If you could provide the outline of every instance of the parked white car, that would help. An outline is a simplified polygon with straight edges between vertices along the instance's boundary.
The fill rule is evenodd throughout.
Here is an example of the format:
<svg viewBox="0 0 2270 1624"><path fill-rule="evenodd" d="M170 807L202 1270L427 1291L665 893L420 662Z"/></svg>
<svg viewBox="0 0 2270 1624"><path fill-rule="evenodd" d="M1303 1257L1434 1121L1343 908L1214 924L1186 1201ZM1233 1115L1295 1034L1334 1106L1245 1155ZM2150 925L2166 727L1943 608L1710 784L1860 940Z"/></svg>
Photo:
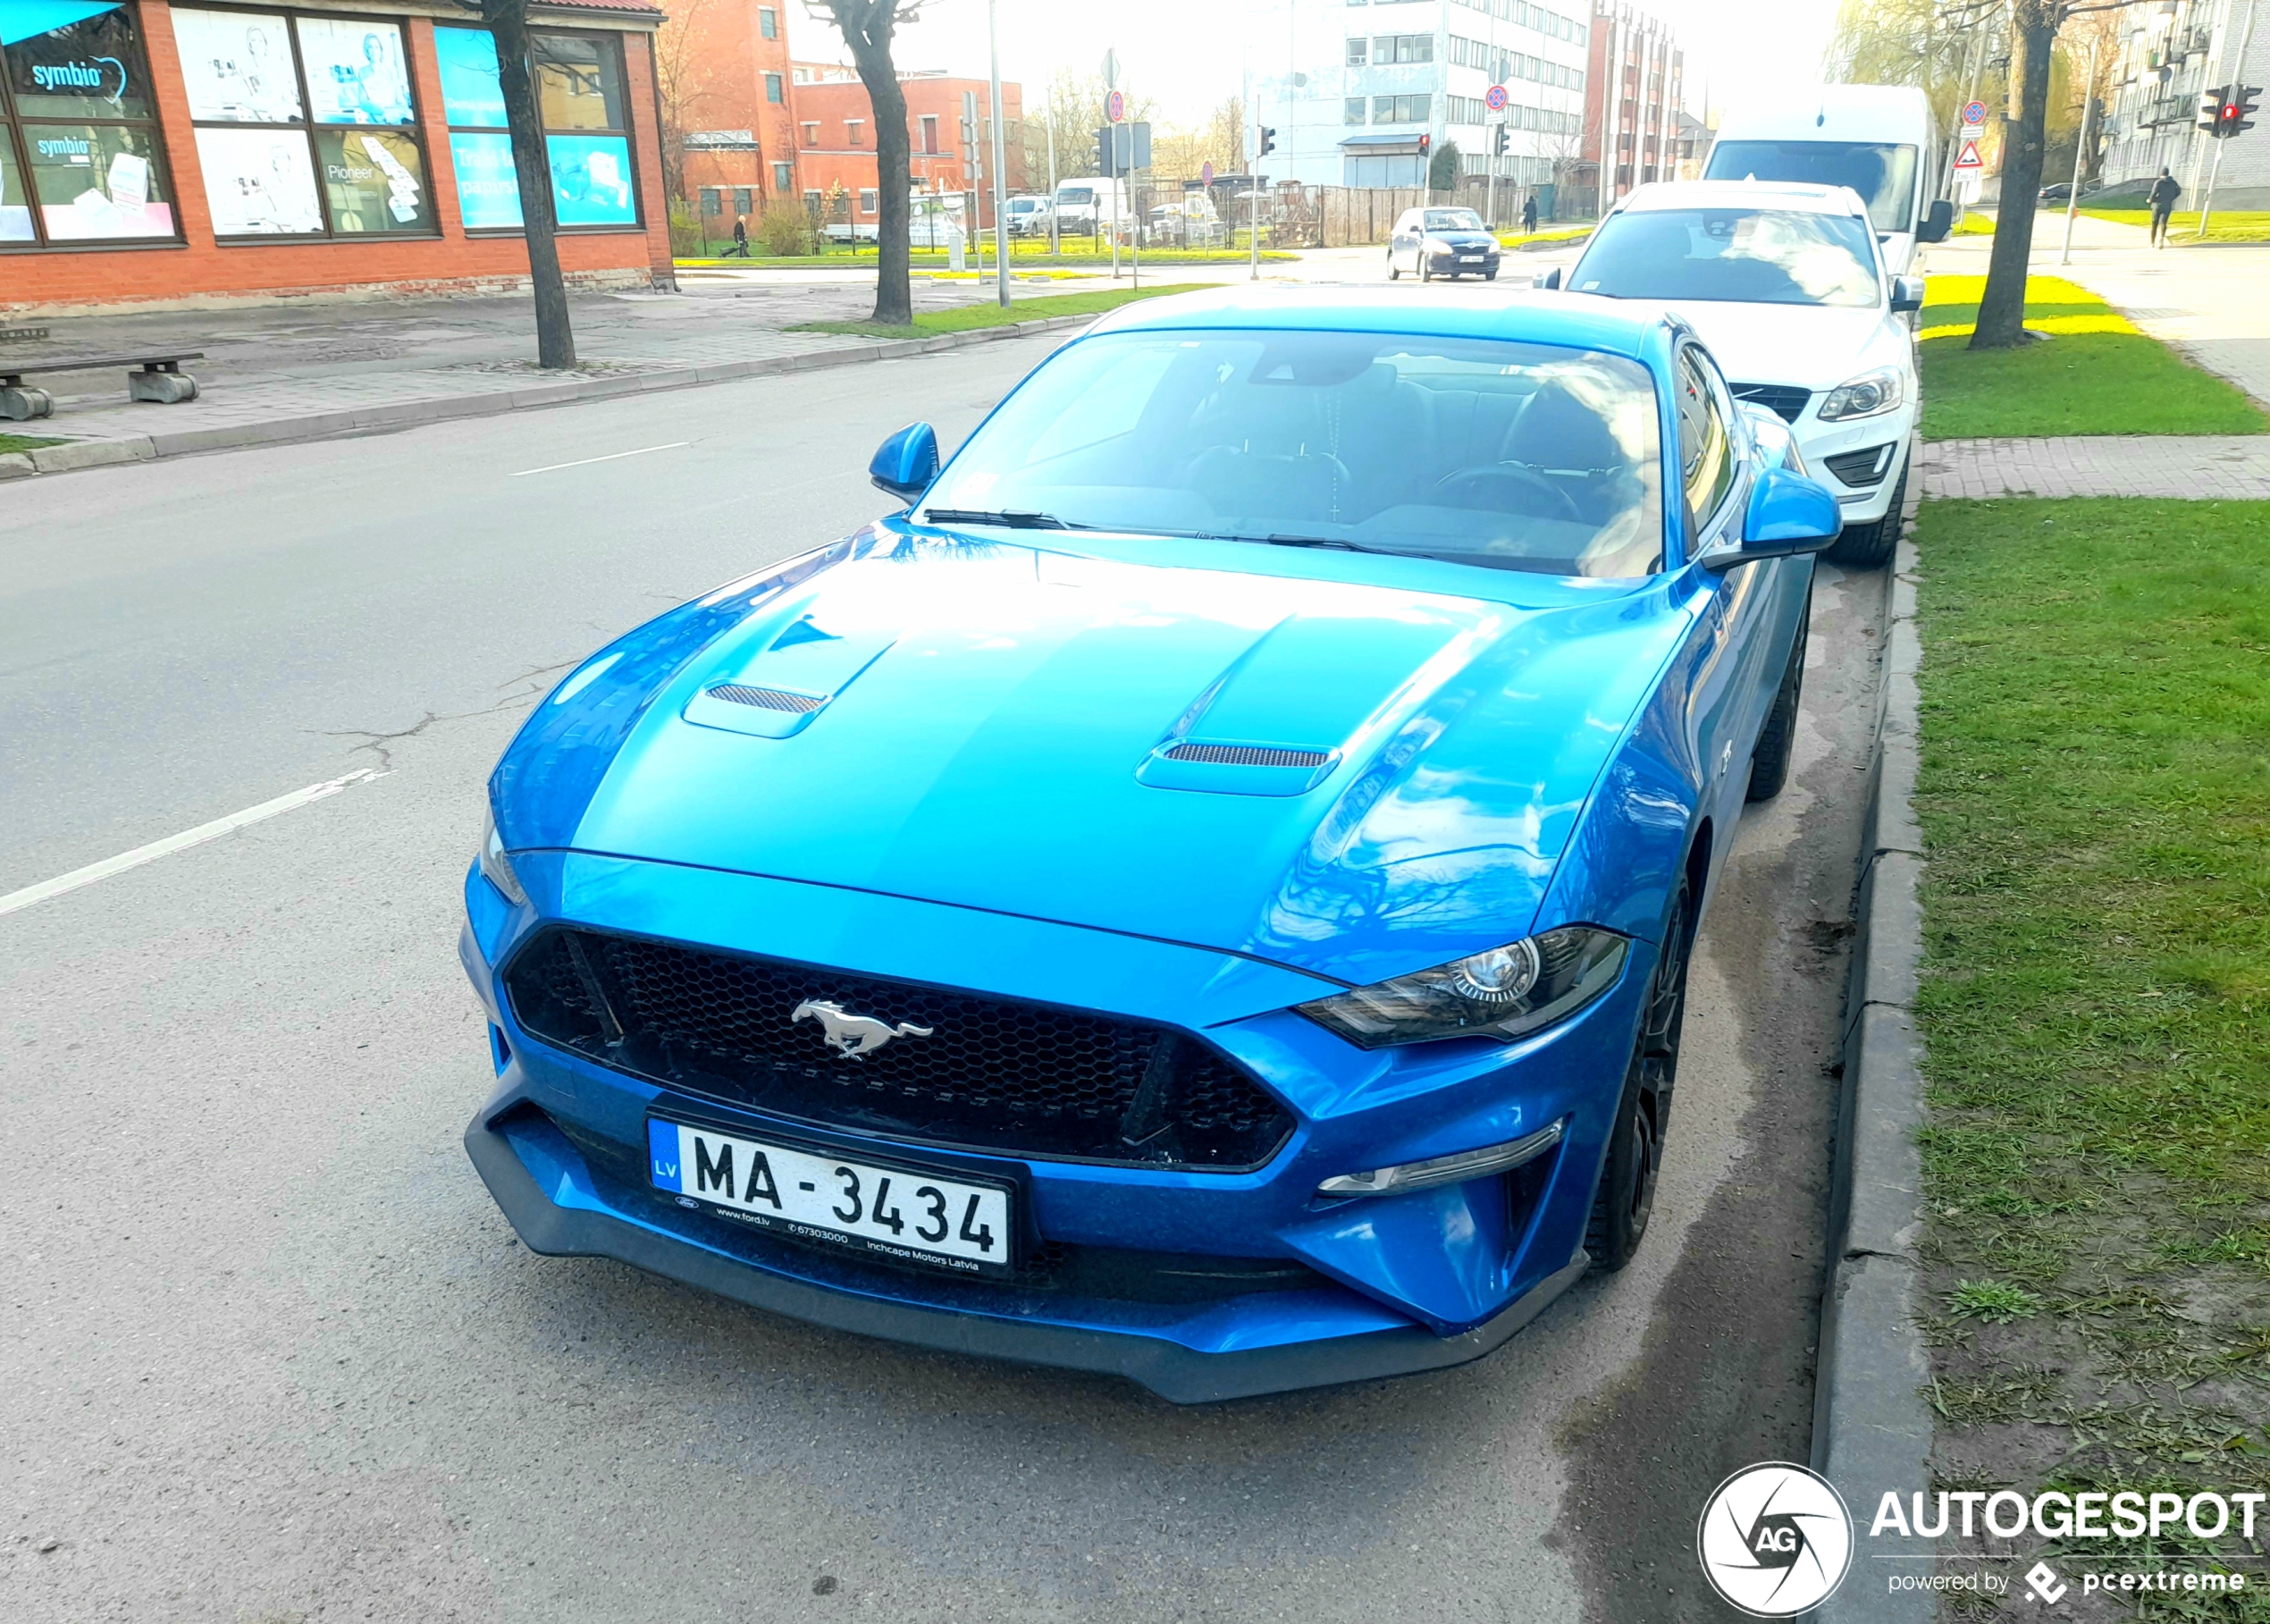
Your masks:
<svg viewBox="0 0 2270 1624"><path fill-rule="evenodd" d="M1028 196L1013 196L1006 200L1006 222L1010 234L1015 237L1046 236L1055 214L1052 202L1047 197Z"/></svg>
<svg viewBox="0 0 2270 1624"><path fill-rule="evenodd" d="M1922 304L1922 279L1890 273L1863 200L1849 188L1704 181L1642 184L1610 210L1572 268L1548 273L1538 285L1595 296L1667 303L1692 325L1722 367L1732 395L1772 411L1789 425L1808 470L1837 493L1845 526L1831 560L1869 568L1887 561L1898 537L1921 400L1914 339L1905 317Z"/></svg>

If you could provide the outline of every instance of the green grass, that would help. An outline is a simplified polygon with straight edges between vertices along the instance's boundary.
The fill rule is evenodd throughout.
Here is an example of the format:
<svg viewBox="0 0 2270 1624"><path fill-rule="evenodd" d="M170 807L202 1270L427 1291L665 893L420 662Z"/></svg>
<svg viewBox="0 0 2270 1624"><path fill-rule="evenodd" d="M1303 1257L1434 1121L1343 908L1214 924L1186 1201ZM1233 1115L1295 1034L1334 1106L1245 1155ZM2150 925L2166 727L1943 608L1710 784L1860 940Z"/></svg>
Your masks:
<svg viewBox="0 0 2270 1624"><path fill-rule="evenodd" d="M2094 500L1927 502L1919 522L1922 757L1915 804L1925 837L1924 955L1918 1006L1931 1121L1924 1138L1927 1258L1943 1311L1930 1322L1942 1418L1977 1428L2008 1420L2011 1433L1969 1437L1961 1451L2023 1474L2055 1458L2065 1471L2184 1477L2228 1491L2270 1484L2270 503ZM2009 1404L1964 1409L1963 1395L2008 1390Z"/></svg>
<svg viewBox="0 0 2270 1624"><path fill-rule="evenodd" d="M680 257L673 264L685 268L725 268L847 269L873 266L877 257L870 245L855 256L847 249L823 254L778 257L754 254L750 257ZM1095 248L1084 239L1066 239L1063 254L1051 256L1045 241L1013 242L1010 258L1013 272L1045 271L1061 267L1106 267L1112 263L1108 247ZM1145 247L1140 257L1144 265L1233 265L1249 261L1249 248L1199 249ZM914 249L910 254L910 265L915 270L945 270L951 262L945 250ZM1259 257L1265 263L1295 260L1294 253L1264 248ZM965 264L973 270L980 262L974 247L967 253ZM1119 260L1123 270L1132 261L1131 250L1123 247ZM982 263L989 267L994 261L988 246Z"/></svg>
<svg viewBox="0 0 2270 1624"><path fill-rule="evenodd" d="M2051 337L2017 349L1980 351L1966 348L1984 289L1983 276L1931 276L1921 316L1922 433L1927 439L2112 434L2230 434L2270 432L2270 418L2236 386L2198 367L2137 329L2106 302L2075 283L2047 275L2029 278L2025 326Z"/></svg>
<svg viewBox="0 0 2270 1624"><path fill-rule="evenodd" d="M1499 240L1501 246L1510 248L1553 244L1576 240L1590 235L1596 223L1587 222L1583 223L1563 226L1549 226L1531 233L1512 232L1500 234Z"/></svg>
<svg viewBox="0 0 2270 1624"><path fill-rule="evenodd" d="M64 439L51 437L31 437L0 432L0 455L28 452L67 442Z"/></svg>
<svg viewBox="0 0 2270 1624"><path fill-rule="evenodd" d="M917 312L912 326L895 327L868 321L828 321L802 324L789 331L829 332L895 338L915 338L1051 317L1101 314L1137 299L1199 290L1209 284L1174 284L1160 286L1015 299L1006 310L992 301L940 311Z"/></svg>
<svg viewBox="0 0 2270 1624"><path fill-rule="evenodd" d="M2206 240L2209 242L2270 243L2270 210L2231 211L2216 210L2213 215ZM2084 205L2079 212L2095 218L2148 230L2150 216L2148 210L2092 208ZM2169 237L2171 243L2198 242L2199 214L2197 210L2171 215Z"/></svg>
<svg viewBox="0 0 2270 1624"><path fill-rule="evenodd" d="M1994 216L1975 211L1967 211L1953 228L1953 234L1959 236L1993 236L1996 228Z"/></svg>

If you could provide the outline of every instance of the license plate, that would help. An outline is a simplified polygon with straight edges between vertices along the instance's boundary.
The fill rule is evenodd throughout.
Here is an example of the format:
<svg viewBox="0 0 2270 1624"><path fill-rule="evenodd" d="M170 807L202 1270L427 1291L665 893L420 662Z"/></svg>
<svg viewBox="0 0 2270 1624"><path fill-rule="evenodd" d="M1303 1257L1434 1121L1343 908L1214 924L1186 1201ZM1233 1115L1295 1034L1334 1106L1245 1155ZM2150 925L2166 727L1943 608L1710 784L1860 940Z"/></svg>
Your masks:
<svg viewBox="0 0 2270 1624"><path fill-rule="evenodd" d="M794 1238L924 1264L964 1275L1007 1275L1012 1269L1013 1245L1010 1190L1006 1186L918 1168L881 1164L655 1118L649 1118L650 1174L654 1187L675 1195L682 1205L699 1207Z"/></svg>

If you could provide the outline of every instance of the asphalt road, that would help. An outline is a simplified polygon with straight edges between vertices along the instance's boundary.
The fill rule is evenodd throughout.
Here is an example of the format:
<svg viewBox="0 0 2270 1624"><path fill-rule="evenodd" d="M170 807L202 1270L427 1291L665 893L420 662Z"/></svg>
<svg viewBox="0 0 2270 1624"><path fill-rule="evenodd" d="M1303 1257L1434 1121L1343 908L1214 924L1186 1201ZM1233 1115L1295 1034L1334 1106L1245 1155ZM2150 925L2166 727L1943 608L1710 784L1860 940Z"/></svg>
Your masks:
<svg viewBox="0 0 2270 1624"><path fill-rule="evenodd" d="M846 530L886 506L862 477L868 448L910 417L930 415L951 442L1046 346L1038 341L358 439L40 478L0 501L0 894L366 765L384 777L0 920L0 1619L52 1620L964 1619L1663 1620L1712 1617L1690 1549L1707 1490L1736 1466L1807 1452L1837 1006L1872 686L1878 579L1821 574L1795 781L1745 822L1697 962L1678 1104L1652 1233L1630 1270L1583 1283L1491 1360L1440 1375L1212 1409L1176 1409L1118 1384L921 1354L770 1318L601 1261L536 1259L516 1243L462 1155L458 1136L490 1084L480 1020L454 958L459 878L481 820L482 779L525 706L591 646L670 602Z"/></svg>

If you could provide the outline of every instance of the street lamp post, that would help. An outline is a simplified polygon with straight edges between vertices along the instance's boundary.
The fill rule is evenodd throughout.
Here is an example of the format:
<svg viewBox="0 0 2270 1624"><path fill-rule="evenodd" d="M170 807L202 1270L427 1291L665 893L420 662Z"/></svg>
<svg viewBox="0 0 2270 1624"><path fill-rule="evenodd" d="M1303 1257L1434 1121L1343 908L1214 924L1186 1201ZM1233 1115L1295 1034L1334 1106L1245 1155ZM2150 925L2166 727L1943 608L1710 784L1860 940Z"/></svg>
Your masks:
<svg viewBox="0 0 2270 1624"><path fill-rule="evenodd" d="M2077 142L2076 155L2069 196L2059 265L2070 265L2072 242L2094 104L2095 76L2101 34L2091 38L2083 89L2083 115Z"/></svg>
<svg viewBox="0 0 2270 1624"><path fill-rule="evenodd" d="M1005 209L1005 118L997 41L997 0L988 0L990 74L991 134L997 295L999 306L1005 308L1011 304L1008 241Z"/></svg>

